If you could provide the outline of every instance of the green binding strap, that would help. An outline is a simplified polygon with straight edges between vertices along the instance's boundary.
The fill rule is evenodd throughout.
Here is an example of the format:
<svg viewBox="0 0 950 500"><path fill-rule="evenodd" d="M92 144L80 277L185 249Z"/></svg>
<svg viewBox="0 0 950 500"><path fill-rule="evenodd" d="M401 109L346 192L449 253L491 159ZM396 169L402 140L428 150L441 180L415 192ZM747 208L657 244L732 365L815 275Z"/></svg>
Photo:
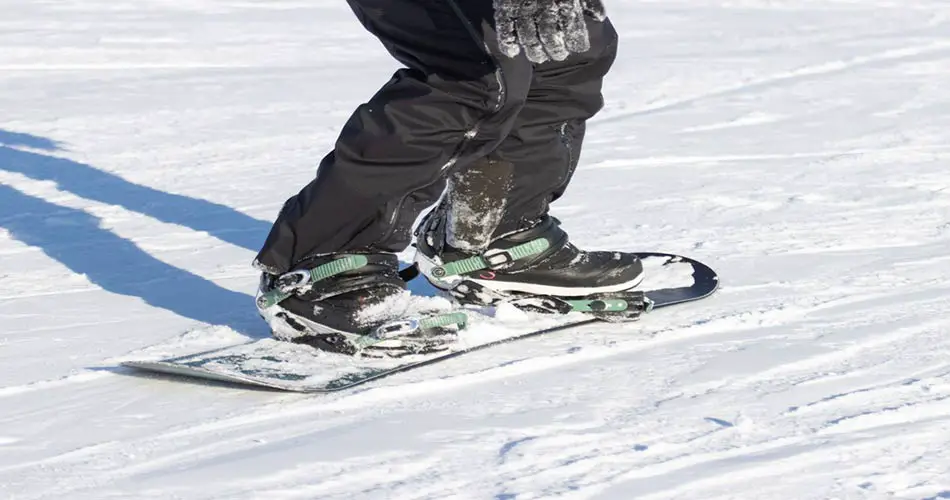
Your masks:
<svg viewBox="0 0 950 500"><path fill-rule="evenodd" d="M298 282L289 287L277 287L259 296L257 300L258 306L263 309L271 307L281 302L292 295L294 290L307 284L321 281L339 274L361 268L367 265L369 259L364 255L348 255L316 267L307 271L295 271L282 276L296 274L302 278Z"/></svg>
<svg viewBox="0 0 950 500"><path fill-rule="evenodd" d="M362 268L368 264L368 258L364 255L349 255L343 258L334 260L310 270L310 282L317 282L342 273Z"/></svg>
<svg viewBox="0 0 950 500"><path fill-rule="evenodd" d="M464 329L467 325L468 317L464 312L455 312L453 313L449 313L431 316L419 320L420 329L424 330L455 325L460 329Z"/></svg>
<svg viewBox="0 0 950 500"><path fill-rule="evenodd" d="M630 305L625 299L596 299L592 300L588 299L586 300L564 300L564 302L570 305L573 311L580 312L594 312L598 313L609 312L622 312L627 311Z"/></svg>
<svg viewBox="0 0 950 500"><path fill-rule="evenodd" d="M349 340L358 349L362 349L390 339L397 339L415 334L423 333L427 330L451 326L455 326L460 330L467 326L468 316L462 312L451 312L453 313L435 314L419 318L409 318L390 322L380 326L372 333ZM405 339L410 343L413 339Z"/></svg>
<svg viewBox="0 0 950 500"><path fill-rule="evenodd" d="M266 309L271 307L288 298L291 294L283 292L277 289L272 290L261 294L257 299L257 304L260 309Z"/></svg>
<svg viewBox="0 0 950 500"><path fill-rule="evenodd" d="M550 242L545 238L540 238L505 250L494 254L483 254L437 266L431 270L432 275L437 278L461 275L485 269L494 269L503 264L540 254L550 247ZM499 257L504 258L504 262L492 262Z"/></svg>

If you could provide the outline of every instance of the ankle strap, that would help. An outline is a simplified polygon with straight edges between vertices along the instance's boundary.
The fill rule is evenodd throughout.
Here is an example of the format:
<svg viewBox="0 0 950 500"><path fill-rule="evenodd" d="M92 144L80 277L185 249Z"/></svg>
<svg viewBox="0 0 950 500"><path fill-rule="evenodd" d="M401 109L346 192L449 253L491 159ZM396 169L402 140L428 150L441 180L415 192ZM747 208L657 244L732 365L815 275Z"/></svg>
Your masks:
<svg viewBox="0 0 950 500"><path fill-rule="evenodd" d="M431 270L432 275L437 278L466 274L485 269L500 270L519 260L539 255L550 248L550 243L545 237L536 239L507 249L490 249L481 254L464 259L447 263L436 267Z"/></svg>
<svg viewBox="0 0 950 500"><path fill-rule="evenodd" d="M292 296L295 291L308 285L319 282L343 273L359 269L367 265L370 260L364 255L347 255L307 270L298 270L285 273L276 279L274 289L260 295L257 300L259 308L265 309L273 306Z"/></svg>

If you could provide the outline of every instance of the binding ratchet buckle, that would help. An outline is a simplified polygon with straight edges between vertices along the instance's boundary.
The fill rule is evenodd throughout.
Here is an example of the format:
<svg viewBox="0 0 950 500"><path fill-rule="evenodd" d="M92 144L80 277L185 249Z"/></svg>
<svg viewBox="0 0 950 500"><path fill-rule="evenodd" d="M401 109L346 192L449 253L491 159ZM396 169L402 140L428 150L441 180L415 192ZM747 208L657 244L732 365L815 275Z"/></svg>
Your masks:
<svg viewBox="0 0 950 500"><path fill-rule="evenodd" d="M391 322L380 326L370 335L375 338L381 340L385 340L419 333L421 329L419 320L415 319L406 319Z"/></svg>
<svg viewBox="0 0 950 500"><path fill-rule="evenodd" d="M417 318L407 318L394 320L383 324L374 329L371 333L353 339L352 343L358 352L389 340L397 340L401 342L408 352L418 352L453 340L458 332L467 326L468 318L464 312L450 312L452 313L434 314Z"/></svg>

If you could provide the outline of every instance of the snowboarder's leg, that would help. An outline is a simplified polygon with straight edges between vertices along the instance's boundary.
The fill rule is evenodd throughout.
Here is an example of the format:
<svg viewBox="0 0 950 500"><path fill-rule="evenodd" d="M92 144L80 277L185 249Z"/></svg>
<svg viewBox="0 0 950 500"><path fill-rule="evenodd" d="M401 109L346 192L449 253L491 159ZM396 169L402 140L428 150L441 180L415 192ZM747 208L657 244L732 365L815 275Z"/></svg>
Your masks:
<svg viewBox="0 0 950 500"><path fill-rule="evenodd" d="M451 0L436 2L421 0L352 0L348 1L362 22L406 68L396 72L388 83L350 117L331 152L322 160L315 179L285 204L256 260L260 267L274 274L287 272L311 256L346 251L402 251L411 239L411 226L422 209L432 204L443 190L445 173L497 148L512 127L531 85L532 65L526 60L497 57L488 51L496 45L484 20L492 18L491 0Z"/></svg>
<svg viewBox="0 0 950 500"><path fill-rule="evenodd" d="M557 220L547 216L548 204L563 193L577 164L586 121L602 107L601 84L616 55L617 36L609 22L600 23L590 22L592 49L587 52L573 55L563 62L549 62L535 66L531 89L511 132L489 157L459 170L452 177L449 191L439 208L424 223L419 237L417 261L422 271L436 286L450 291L465 302L490 303L533 295L576 297L622 292L635 287L641 280L642 266L634 254L618 252L585 252L573 246Z"/></svg>
<svg viewBox="0 0 950 500"><path fill-rule="evenodd" d="M496 149L512 128L532 84L532 65L526 60L499 57L488 20L492 18L492 0L348 0L361 21L406 68L398 71L378 93L356 110L343 129L333 151L324 158L314 180L286 202L256 261L264 272L258 306L278 337L346 353L353 335L370 335L389 320L401 318L407 305L405 285L396 278L397 259L392 253L403 250L411 239L411 226L422 209L434 203L443 189L445 175Z"/></svg>
<svg viewBox="0 0 950 500"><path fill-rule="evenodd" d="M449 190L442 206L450 208L446 228L450 244L461 250L475 251L484 249L492 238L532 226L548 212L548 204L562 195L578 162L587 121L602 108L602 83L616 56L618 37L610 22L589 22L591 49L560 62L552 61L534 65L530 90L512 129L496 150L478 164L458 169L450 179Z"/></svg>
<svg viewBox="0 0 950 500"><path fill-rule="evenodd" d="M507 202L506 213L496 231L496 235L506 234L531 224L547 213L549 203L559 198L564 192L578 163L587 120L594 116L603 106L602 88L604 79L615 59L618 47L618 36L609 20L598 22L588 20L588 30L590 34L591 49L585 53L574 54L564 61L551 61L536 65L529 94L511 132L494 152L496 159L514 164L513 183Z"/></svg>

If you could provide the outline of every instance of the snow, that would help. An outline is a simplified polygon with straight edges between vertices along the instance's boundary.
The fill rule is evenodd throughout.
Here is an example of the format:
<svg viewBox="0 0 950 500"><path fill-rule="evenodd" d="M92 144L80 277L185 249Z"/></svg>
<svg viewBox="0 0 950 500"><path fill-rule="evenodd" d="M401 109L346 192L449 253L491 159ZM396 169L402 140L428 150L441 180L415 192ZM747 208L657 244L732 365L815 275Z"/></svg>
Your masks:
<svg viewBox="0 0 950 500"><path fill-rule="evenodd" d="M940 499L950 497L950 238L950 96L950 4L942 0L716 0L616 1L607 5L622 38L620 55L606 84L606 109L591 123L575 182L553 210L579 245L592 248L680 252L711 263L723 277L723 290L703 302L659 312L633 325L601 325L490 349L343 394L313 397L130 376L117 363L138 356L208 349L268 335L252 304L258 276L249 265L284 199L306 183L350 112L390 76L396 65L341 2L280 0L0 1L0 435L0 497L15 499L185 498L189 499L564 498Z"/></svg>

